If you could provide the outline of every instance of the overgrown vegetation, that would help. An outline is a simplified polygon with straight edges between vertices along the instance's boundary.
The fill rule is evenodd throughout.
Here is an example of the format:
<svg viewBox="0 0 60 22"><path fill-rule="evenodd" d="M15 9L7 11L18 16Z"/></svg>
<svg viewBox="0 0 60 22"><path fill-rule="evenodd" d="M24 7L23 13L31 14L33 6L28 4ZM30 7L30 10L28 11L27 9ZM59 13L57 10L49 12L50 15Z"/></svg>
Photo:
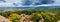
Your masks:
<svg viewBox="0 0 60 22"><path fill-rule="evenodd" d="M12 13L8 18L10 21L14 22L18 22L19 19L20 21L21 16L16 13Z"/></svg>
<svg viewBox="0 0 60 22"><path fill-rule="evenodd" d="M58 8L56 9L52 9L46 10L48 9L44 10L37 10L39 9L33 10L21 10L23 11L19 10L12 11L8 11L2 12L4 11L0 12L0 16L1 15L7 18L11 21L14 22L18 22L21 17L20 15L22 14L31 15L32 19L32 20L36 21L40 19L41 15L44 20L44 22L57 22L57 20L60 20L60 9ZM34 13L34 14L33 15L33 13ZM38 16L38 14L39 14L39 15Z"/></svg>
<svg viewBox="0 0 60 22"><path fill-rule="evenodd" d="M31 17L34 22L38 22L38 21L41 17L41 15L37 13L32 13Z"/></svg>

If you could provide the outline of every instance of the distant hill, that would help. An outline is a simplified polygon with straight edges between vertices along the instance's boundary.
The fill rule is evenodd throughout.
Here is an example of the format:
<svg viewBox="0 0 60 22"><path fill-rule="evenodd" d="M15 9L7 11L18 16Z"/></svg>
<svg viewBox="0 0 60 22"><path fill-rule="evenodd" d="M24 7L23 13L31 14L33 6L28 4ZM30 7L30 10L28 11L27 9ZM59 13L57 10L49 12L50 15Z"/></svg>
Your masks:
<svg viewBox="0 0 60 22"><path fill-rule="evenodd" d="M31 9L29 10L36 9L51 9L56 8L60 8L60 6L41 6L39 7L0 7L0 10L11 9L21 9L22 11L22 9L26 10L27 8L27 10Z"/></svg>

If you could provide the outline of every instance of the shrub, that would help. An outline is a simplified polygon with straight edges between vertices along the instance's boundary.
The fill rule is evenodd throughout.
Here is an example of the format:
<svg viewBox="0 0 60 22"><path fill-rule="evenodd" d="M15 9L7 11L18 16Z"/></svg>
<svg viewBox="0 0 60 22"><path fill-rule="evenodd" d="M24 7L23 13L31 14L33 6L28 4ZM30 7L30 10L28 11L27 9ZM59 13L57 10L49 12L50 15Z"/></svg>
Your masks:
<svg viewBox="0 0 60 22"><path fill-rule="evenodd" d="M37 14L38 13L33 13L31 16L32 20L36 22L36 21L40 19L41 15Z"/></svg>
<svg viewBox="0 0 60 22"><path fill-rule="evenodd" d="M22 17L17 14L18 13L13 13L7 18L11 21L14 22L18 22L18 20Z"/></svg>

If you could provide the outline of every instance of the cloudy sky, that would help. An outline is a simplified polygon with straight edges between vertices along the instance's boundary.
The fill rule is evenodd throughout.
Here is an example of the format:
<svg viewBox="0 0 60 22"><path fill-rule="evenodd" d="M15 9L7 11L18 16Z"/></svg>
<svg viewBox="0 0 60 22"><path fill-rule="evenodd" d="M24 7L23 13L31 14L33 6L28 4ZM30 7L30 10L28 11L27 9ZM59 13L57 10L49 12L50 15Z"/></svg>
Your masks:
<svg viewBox="0 0 60 22"><path fill-rule="evenodd" d="M21 0L4 0L7 2L3 3L5 2L0 2L0 7L4 7L2 6L6 7L6 6L10 7L10 6L14 7L15 6L11 3L17 3L17 4L21 2ZM56 2L53 4L48 4L49 5L60 5L60 0L53 0ZM47 3L46 5L47 7Z"/></svg>
<svg viewBox="0 0 60 22"><path fill-rule="evenodd" d="M60 4L60 0L54 0L56 4Z"/></svg>
<svg viewBox="0 0 60 22"><path fill-rule="evenodd" d="M22 0L5 0L8 2L20 2ZM57 3L60 3L60 0L54 0L56 4Z"/></svg>
<svg viewBox="0 0 60 22"><path fill-rule="evenodd" d="M6 2L20 2L22 0L6 0ZM60 0L54 0L56 4L60 4Z"/></svg>

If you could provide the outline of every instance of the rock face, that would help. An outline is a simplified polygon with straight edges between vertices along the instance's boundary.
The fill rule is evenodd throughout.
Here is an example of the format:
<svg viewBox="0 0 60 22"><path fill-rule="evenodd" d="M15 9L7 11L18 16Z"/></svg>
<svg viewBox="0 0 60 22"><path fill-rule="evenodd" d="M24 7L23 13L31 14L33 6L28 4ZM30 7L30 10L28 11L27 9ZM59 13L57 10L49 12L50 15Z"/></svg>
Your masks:
<svg viewBox="0 0 60 22"><path fill-rule="evenodd" d="M0 15L0 22L10 22L8 19Z"/></svg>
<svg viewBox="0 0 60 22"><path fill-rule="evenodd" d="M44 22L44 19L40 19L39 22Z"/></svg>
<svg viewBox="0 0 60 22"><path fill-rule="evenodd" d="M56 21L59 22L60 22L60 20Z"/></svg>
<svg viewBox="0 0 60 22"><path fill-rule="evenodd" d="M23 22L34 22L31 18L30 16L26 15L26 17Z"/></svg>
<svg viewBox="0 0 60 22"><path fill-rule="evenodd" d="M27 15L21 15L21 19L17 22L34 22L31 18L31 16ZM44 22L44 20L41 16L41 20L40 18L38 22Z"/></svg>
<svg viewBox="0 0 60 22"><path fill-rule="evenodd" d="M22 15L22 18L18 21L21 22L33 22L30 16L28 15Z"/></svg>
<svg viewBox="0 0 60 22"><path fill-rule="evenodd" d="M44 18L43 20L42 15L40 20L39 18L39 22L44 22Z"/></svg>

